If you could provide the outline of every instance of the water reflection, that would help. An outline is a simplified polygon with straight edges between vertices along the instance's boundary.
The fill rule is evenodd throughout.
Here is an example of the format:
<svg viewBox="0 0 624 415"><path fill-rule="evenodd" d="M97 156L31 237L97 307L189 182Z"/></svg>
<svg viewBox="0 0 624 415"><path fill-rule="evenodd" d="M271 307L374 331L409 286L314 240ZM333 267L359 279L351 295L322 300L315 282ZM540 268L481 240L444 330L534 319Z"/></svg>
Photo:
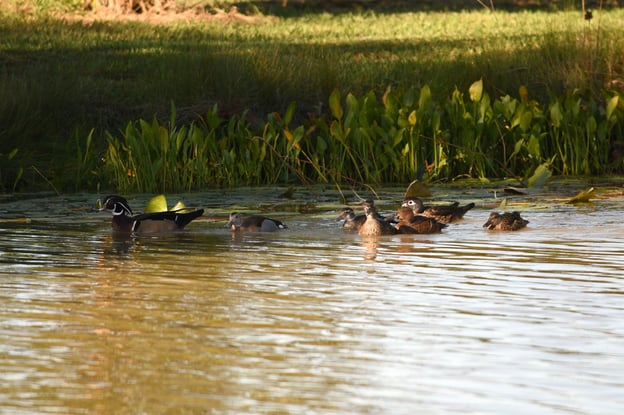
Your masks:
<svg viewBox="0 0 624 415"><path fill-rule="evenodd" d="M624 235L619 202L609 201L579 208L554 206L530 211L528 230L511 234L488 233L480 229L489 211L476 209L439 235L398 235L371 239L343 233L334 221L338 208L302 214L283 212L290 229L270 234L233 234L223 227L225 221L200 221L183 232L163 237L121 237L110 233L110 217L85 215L34 219L29 223L0 223L0 297L0 360L0 408L8 413L312 413L335 414L370 413L504 413L619 414L624 404L621 391L624 386L624 292L621 281ZM61 211L52 202L50 212Z"/></svg>

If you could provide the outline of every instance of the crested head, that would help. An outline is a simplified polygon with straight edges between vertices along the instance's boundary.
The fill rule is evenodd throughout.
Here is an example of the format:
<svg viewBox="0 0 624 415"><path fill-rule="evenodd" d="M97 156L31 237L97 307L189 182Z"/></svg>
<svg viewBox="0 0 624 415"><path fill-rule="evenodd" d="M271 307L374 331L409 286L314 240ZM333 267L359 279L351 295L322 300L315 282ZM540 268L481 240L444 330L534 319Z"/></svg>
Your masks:
<svg viewBox="0 0 624 415"><path fill-rule="evenodd" d="M407 207L411 208L414 212L419 212L424 206L422 202L419 198L406 198L403 202L401 206L403 207Z"/></svg>
<svg viewBox="0 0 624 415"><path fill-rule="evenodd" d="M405 206L401 206L396 212L394 216L396 221L398 222L402 222L406 223L410 221L414 216L414 211L410 208Z"/></svg>
<svg viewBox="0 0 624 415"><path fill-rule="evenodd" d="M355 217L355 213L353 209L349 207L346 207L342 209L340 214L337 219L338 220L343 220L341 219L349 220L354 218Z"/></svg>
<svg viewBox="0 0 624 415"><path fill-rule="evenodd" d="M367 200L362 203L364 210L364 211L367 216L374 215L376 215L377 211L373 201L371 200Z"/></svg>
<svg viewBox="0 0 624 415"><path fill-rule="evenodd" d="M132 215L132 211L126 199L120 196L116 195L108 195L104 200L100 209L100 211L106 210L111 211L113 215Z"/></svg>
<svg viewBox="0 0 624 415"><path fill-rule="evenodd" d="M374 201L371 199L366 199L368 200L364 200L361 204L364 208L369 207L374 207Z"/></svg>
<svg viewBox="0 0 624 415"><path fill-rule="evenodd" d="M232 212L229 216L229 221L226 225L226 227L234 229L241 226L242 222L242 217L240 213L236 212Z"/></svg>

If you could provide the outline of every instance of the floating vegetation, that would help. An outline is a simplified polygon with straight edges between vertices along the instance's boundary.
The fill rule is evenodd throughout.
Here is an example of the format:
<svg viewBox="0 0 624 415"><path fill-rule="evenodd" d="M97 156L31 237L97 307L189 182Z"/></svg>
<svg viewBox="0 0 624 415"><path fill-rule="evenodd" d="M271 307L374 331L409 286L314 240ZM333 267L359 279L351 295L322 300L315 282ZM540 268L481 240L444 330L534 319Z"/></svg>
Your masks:
<svg viewBox="0 0 624 415"><path fill-rule="evenodd" d="M595 198L595 189L596 188L592 187L590 189L581 191L576 195L569 200L566 202L570 204L583 203L587 203L593 198Z"/></svg>

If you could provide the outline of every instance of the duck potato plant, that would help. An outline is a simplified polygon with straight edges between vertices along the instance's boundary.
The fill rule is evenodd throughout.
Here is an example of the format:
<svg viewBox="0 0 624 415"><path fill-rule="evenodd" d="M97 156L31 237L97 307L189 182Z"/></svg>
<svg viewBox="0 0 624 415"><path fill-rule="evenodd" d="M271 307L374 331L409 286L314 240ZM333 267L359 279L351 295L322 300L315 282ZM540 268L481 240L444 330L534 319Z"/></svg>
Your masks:
<svg viewBox="0 0 624 415"><path fill-rule="evenodd" d="M400 89L388 88L380 98L372 91L360 97L334 90L328 99L329 115L314 116L301 125L292 126L295 103L290 104L284 114L270 113L261 131L253 131L244 114L226 119L220 117L216 106L195 121L180 127L176 126L174 107L169 124L160 124L158 120L129 122L119 137L107 132L108 148L105 159L106 184L125 192L186 191L207 186L221 186L319 182L360 184L392 182L399 183L413 178L448 179L466 175L484 180L495 177L528 178L535 173L582 174L603 174L609 172L609 156L612 140L624 140L624 95L610 92L600 102L573 94L553 98L550 103L542 104L530 99L527 87L520 88L518 99L507 95L492 100L483 88L483 80L478 80L470 86L467 96L457 89L446 101L436 102L429 87Z"/></svg>

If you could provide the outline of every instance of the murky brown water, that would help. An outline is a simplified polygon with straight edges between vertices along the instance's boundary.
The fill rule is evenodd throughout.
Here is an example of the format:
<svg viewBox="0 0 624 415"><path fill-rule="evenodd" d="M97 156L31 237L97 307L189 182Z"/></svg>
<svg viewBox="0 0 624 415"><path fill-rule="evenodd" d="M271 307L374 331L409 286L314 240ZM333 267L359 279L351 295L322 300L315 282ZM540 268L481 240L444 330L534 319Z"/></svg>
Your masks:
<svg viewBox="0 0 624 415"><path fill-rule="evenodd" d="M302 194L294 201L285 201L266 189L185 195L187 206L206 206L209 218L192 223L184 233L165 237L112 239L109 215L90 211L97 195L55 196L0 202L0 413L117 414L198 413L231 414L621 414L624 409L624 200L617 188L608 196L580 206L541 202L541 196L509 200L531 222L527 230L513 233L488 233L480 228L496 201L485 188L467 192L445 190L444 200L475 201L479 206L440 235L384 237L372 240L344 234L334 220L341 205L332 194ZM266 208L291 227L285 232L234 237L224 227L227 211ZM386 213L401 199L401 192L388 191L379 203ZM139 211L149 197L131 197L130 202ZM27 210L30 223L12 220Z"/></svg>

